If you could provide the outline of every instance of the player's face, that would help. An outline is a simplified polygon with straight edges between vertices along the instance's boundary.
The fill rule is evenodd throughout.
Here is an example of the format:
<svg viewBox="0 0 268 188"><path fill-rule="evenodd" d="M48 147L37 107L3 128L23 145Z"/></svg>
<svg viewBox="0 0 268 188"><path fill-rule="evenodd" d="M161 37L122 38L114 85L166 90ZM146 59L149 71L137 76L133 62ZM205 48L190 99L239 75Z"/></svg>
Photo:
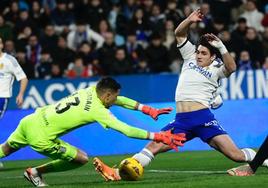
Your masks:
<svg viewBox="0 0 268 188"><path fill-rule="evenodd" d="M208 48L204 46L200 45L199 45L196 51L196 59L197 63L199 66L204 67L208 66L212 63L215 58L215 55L211 56L211 54Z"/></svg>
<svg viewBox="0 0 268 188"><path fill-rule="evenodd" d="M118 94L119 96L120 90L119 90L116 92L107 91L104 95L105 95L103 103L106 108L108 108L112 106L116 101L117 99Z"/></svg>

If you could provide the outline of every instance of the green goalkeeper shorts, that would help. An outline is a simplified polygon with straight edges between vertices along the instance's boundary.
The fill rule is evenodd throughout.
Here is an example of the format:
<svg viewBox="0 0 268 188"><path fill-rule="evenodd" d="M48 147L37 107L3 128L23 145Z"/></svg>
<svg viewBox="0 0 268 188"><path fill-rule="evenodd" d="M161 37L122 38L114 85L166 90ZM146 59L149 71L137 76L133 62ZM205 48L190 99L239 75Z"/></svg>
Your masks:
<svg viewBox="0 0 268 188"><path fill-rule="evenodd" d="M41 154L49 157L53 159L60 159L70 161L76 157L78 150L77 148L59 139L55 139L53 140L49 139L44 126L45 126L39 114L34 113L34 114L29 115L22 119L20 123L14 132L10 136L7 141L9 145L13 148L17 150L28 145L34 150Z"/></svg>

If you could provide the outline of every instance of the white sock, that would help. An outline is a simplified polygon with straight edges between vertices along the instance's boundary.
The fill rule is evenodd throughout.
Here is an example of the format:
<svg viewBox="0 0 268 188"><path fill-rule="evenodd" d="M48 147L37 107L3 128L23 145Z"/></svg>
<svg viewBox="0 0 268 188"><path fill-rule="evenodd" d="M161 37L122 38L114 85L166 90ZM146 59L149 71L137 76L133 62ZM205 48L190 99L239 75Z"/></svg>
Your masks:
<svg viewBox="0 0 268 188"><path fill-rule="evenodd" d="M133 158L140 162L143 167L147 166L154 158L154 157L153 153L149 150L145 148L142 151L134 155Z"/></svg>
<svg viewBox="0 0 268 188"><path fill-rule="evenodd" d="M254 158L256 154L256 152L252 149L248 148L244 148L240 150L244 153L245 157L245 161L248 162L252 161Z"/></svg>

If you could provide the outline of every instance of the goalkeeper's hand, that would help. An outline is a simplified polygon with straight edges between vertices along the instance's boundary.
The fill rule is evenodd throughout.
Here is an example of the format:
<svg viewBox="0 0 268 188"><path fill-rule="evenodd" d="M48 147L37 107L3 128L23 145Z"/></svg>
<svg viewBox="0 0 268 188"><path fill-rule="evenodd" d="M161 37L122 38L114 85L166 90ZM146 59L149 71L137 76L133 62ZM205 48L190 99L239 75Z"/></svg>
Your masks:
<svg viewBox="0 0 268 188"><path fill-rule="evenodd" d="M178 152L178 146L183 146L182 140L183 141L187 140L186 139L185 135L184 133L174 134L171 133L171 130L167 131L158 133L155 133L154 136L153 140L157 142L161 142L168 145L173 149Z"/></svg>
<svg viewBox="0 0 268 188"><path fill-rule="evenodd" d="M150 106L143 105L142 109L140 110L145 114L149 115L155 120L157 120L159 115L166 114L168 114L174 109L170 107L158 109L150 107Z"/></svg>

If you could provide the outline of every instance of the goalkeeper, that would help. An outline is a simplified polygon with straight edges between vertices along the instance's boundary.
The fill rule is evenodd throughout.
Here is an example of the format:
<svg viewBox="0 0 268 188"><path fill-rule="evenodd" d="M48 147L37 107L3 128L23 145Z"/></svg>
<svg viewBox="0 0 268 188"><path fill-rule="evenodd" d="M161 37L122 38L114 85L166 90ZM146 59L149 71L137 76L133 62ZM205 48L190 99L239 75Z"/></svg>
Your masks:
<svg viewBox="0 0 268 188"><path fill-rule="evenodd" d="M152 140L164 143L175 149L177 146L181 146L184 139L184 134L180 134L174 135L169 132L154 133L130 126L120 121L113 116L108 108L114 104L130 109L140 110L144 113L149 115L156 119L159 115L170 112L172 108L156 109L141 104L131 99L122 96L118 96L120 91L121 85L111 78L107 77L102 79L98 82L96 87L92 86L88 88L79 90L71 95L61 100L56 104L45 106L38 109L33 113L23 118L17 128L9 137L6 142L0 145L0 158L7 156L16 151L28 145L37 152L54 159L50 162L33 168L26 169L24 173L25 178L38 187L47 185L42 178L42 174L52 172L57 172L64 171L80 167L88 162L88 157L85 152L57 138L83 125L95 122L99 123L105 128L112 128L124 134L129 137Z"/></svg>

